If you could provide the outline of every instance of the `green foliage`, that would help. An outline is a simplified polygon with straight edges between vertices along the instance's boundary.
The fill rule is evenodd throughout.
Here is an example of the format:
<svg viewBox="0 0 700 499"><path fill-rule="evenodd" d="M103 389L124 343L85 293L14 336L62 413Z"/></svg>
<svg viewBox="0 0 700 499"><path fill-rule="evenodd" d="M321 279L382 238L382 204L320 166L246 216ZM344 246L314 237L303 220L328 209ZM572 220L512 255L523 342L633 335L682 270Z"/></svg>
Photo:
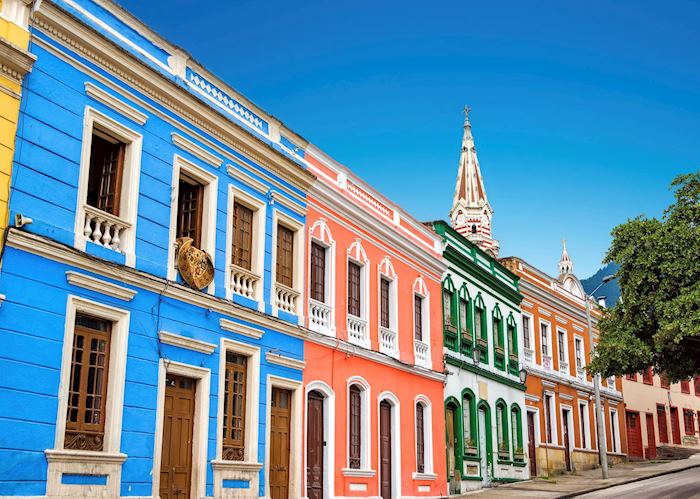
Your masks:
<svg viewBox="0 0 700 499"><path fill-rule="evenodd" d="M675 191L675 202L665 212L661 220L640 216L616 227L612 232L613 240L604 263L616 262L620 267L616 274L621 292L621 300L605 313L599 324L601 340L590 368L592 372L600 372L605 376L638 373L651 364L657 373L664 372L672 382L700 374L700 172L678 176L670 185Z"/></svg>

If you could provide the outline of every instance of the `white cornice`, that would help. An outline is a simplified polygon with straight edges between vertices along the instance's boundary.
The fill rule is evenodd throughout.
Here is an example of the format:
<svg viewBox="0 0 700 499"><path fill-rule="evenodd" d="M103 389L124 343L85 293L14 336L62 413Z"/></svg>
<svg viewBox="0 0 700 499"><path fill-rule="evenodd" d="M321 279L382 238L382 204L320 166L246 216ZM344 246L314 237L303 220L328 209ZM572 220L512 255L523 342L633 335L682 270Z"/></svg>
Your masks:
<svg viewBox="0 0 700 499"><path fill-rule="evenodd" d="M266 354L266 362L294 369L302 370L306 364L304 361L295 359L268 351Z"/></svg>
<svg viewBox="0 0 700 499"><path fill-rule="evenodd" d="M253 328L221 317L220 322L220 328L223 330L243 335L258 340L264 335L264 331L259 329Z"/></svg>
<svg viewBox="0 0 700 499"><path fill-rule="evenodd" d="M532 402L539 402L541 397L527 393L525 395L525 399Z"/></svg>
<svg viewBox="0 0 700 499"><path fill-rule="evenodd" d="M148 118L146 114L139 111L122 100L107 92L101 88L90 82L85 82L85 91L88 96L137 123L141 125L145 124Z"/></svg>
<svg viewBox="0 0 700 499"><path fill-rule="evenodd" d="M132 300L137 293L137 291L105 281L80 273L72 271L65 271L66 279L69 284L80 287L123 300L128 301Z"/></svg>
<svg viewBox="0 0 700 499"><path fill-rule="evenodd" d="M232 177L240 181L240 182L264 195L269 189L268 185L254 178L246 171L247 169L238 162L234 162L235 166L231 164L227 164L227 173Z"/></svg>
<svg viewBox="0 0 700 499"><path fill-rule="evenodd" d="M566 401L570 401L574 399L573 395L563 393L559 393L559 398Z"/></svg>
<svg viewBox="0 0 700 499"><path fill-rule="evenodd" d="M548 388L555 388L557 384L568 386L580 391L593 392L593 385L583 384L580 380L572 378L563 378L555 372L546 372L543 370L537 369L530 364L525 366L529 375L540 378L542 385ZM623 396L619 391L614 393L604 388L601 388L601 396L609 400L623 401Z"/></svg>
<svg viewBox="0 0 700 499"><path fill-rule="evenodd" d="M223 163L223 159L209 152L186 138L172 131L171 136L173 144L185 151L186 151L201 160L217 168Z"/></svg>
<svg viewBox="0 0 700 499"><path fill-rule="evenodd" d="M179 347L190 350L196 351L201 353L210 354L216 350L216 345L211 343L205 342L166 331L159 331L159 339L161 343Z"/></svg>

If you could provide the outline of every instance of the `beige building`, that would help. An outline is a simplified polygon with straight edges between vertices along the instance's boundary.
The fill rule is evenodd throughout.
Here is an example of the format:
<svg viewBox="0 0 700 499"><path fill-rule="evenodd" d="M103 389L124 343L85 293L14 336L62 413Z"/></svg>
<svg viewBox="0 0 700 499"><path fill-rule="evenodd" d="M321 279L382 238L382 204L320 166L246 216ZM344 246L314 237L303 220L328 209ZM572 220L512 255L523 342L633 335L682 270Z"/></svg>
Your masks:
<svg viewBox="0 0 700 499"><path fill-rule="evenodd" d="M698 422L700 418L700 378L669 385L662 376L654 375L650 369L644 373L625 377L623 381L624 400L626 405L625 422L628 445L628 455L630 459L652 459L658 456L666 456L670 454L682 454L690 451L700 451Z"/></svg>

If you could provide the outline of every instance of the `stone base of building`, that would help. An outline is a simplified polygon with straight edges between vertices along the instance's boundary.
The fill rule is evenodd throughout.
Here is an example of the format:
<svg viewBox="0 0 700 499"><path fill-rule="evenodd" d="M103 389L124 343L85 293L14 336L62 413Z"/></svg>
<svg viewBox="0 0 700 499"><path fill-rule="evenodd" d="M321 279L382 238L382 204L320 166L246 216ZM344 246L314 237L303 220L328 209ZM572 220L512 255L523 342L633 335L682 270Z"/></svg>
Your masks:
<svg viewBox="0 0 700 499"><path fill-rule="evenodd" d="M538 476L546 476L560 474L568 472L566 468L565 450L561 448L543 447L536 448L537 464L537 472ZM571 463L572 471L580 471L592 469L599 467L598 453L594 450L587 450L577 449L572 451L571 456ZM608 453L608 461L609 465L614 465L628 461L625 455Z"/></svg>

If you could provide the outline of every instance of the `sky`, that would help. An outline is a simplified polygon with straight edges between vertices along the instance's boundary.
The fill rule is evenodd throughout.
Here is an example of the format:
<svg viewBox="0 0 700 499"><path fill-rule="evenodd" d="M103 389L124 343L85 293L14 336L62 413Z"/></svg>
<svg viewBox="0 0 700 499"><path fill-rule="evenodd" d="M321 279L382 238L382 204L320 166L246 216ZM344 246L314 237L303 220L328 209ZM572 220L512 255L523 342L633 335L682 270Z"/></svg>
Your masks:
<svg viewBox="0 0 700 499"><path fill-rule="evenodd" d="M699 171L698 150L700 133L700 2L687 1L475 1L313 0L305 1L121 0L121 4L171 42L180 46L221 79L361 177L419 220L447 219L455 185L462 133L463 107L469 104L475 141L489 199L494 210L493 233L501 244L501 256L516 255L555 275L564 237L579 277L588 277L600 267L614 226L638 215L659 216L674 199L668 185L677 174Z"/></svg>

